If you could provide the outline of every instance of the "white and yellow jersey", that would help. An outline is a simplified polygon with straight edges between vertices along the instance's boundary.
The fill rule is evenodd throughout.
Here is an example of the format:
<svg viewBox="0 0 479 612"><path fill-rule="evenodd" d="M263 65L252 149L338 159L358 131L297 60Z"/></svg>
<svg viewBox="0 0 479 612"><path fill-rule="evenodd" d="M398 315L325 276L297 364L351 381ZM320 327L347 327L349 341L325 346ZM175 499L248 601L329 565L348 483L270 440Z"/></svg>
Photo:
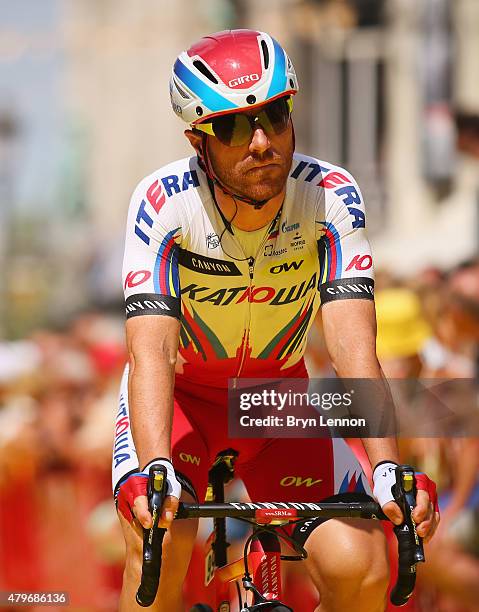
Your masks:
<svg viewBox="0 0 479 612"><path fill-rule="evenodd" d="M246 256L232 226L228 228L212 196L206 176L195 157L180 160L163 167L141 181L132 197L128 217L123 273L127 317L146 315L166 315L178 318L181 323L177 381L225 387L229 378L242 377L256 378L300 375L308 332L320 303L338 299L373 299L373 269L370 248L365 232L365 211L360 190L351 175L343 169L307 156L295 154L287 184L285 200L277 216L266 229L255 256Z"/></svg>

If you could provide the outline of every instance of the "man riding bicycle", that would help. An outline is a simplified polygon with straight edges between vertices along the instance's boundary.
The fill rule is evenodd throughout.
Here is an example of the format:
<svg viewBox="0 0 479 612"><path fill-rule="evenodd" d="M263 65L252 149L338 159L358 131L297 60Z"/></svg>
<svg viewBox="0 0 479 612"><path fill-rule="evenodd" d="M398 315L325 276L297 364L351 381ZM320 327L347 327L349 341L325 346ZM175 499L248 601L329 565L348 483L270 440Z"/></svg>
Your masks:
<svg viewBox="0 0 479 612"><path fill-rule="evenodd" d="M142 180L134 192L129 209L123 275L126 303L129 364L122 381L113 459L113 485L127 550L120 611L140 610L134 598L140 580L142 557L142 529L152 525L146 497L147 472L152 463L162 463L168 470L168 496L160 524L167 529L159 590L152 610L182 612L182 590L198 526L194 521L172 522L180 499L190 502L205 495L208 469L219 451L232 447L240 453L235 466L253 500L319 501L325 498L370 494L369 485L354 454L342 439L228 439L227 380L242 378L308 378L303 358L308 331L320 304L326 344L338 377L382 379L375 351L375 321L372 262L365 230L365 212L360 189L346 169L294 152L292 101L299 88L293 65L280 44L266 33L248 30L232 30L207 36L178 56L169 82L173 111L191 126L184 132L196 153L193 157L171 163ZM306 566L321 596L320 611L378 612L384 609L389 574L385 538L380 526L355 520L315 519L295 528L294 536L308 551ZM374 494L388 517L398 525L403 517L391 494L398 454L395 439L363 439L374 473ZM431 538L438 522L432 483L424 476L418 482L417 506L414 513L419 535ZM290 475L300 476L294 488L284 489Z"/></svg>

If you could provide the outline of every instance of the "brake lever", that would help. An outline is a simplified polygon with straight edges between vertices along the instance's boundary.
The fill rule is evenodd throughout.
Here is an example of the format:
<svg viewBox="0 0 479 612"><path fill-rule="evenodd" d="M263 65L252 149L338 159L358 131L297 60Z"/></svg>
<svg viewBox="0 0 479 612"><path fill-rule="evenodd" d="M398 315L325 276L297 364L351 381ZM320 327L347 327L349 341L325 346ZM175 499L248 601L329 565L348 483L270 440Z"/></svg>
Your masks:
<svg viewBox="0 0 479 612"><path fill-rule="evenodd" d="M149 507L149 510L152 516L152 526L148 529L143 529L143 559L141 583L136 595L136 602L143 607L151 606L155 599L158 588L160 576L162 559L162 544L166 529L158 527L163 503L166 497L167 485L167 472L165 467L159 464L153 464L149 470L149 475L147 491Z"/></svg>
<svg viewBox="0 0 479 612"><path fill-rule="evenodd" d="M425 562L425 558L422 539L417 533L416 524L412 516L412 512L416 505L417 490L413 468L407 465L396 466L396 483L392 488L393 495L403 514L404 520L402 524L393 527L398 543L398 558L399 562L397 582L391 592L390 599L395 606L403 606L411 596L415 586L416 578L416 565L420 562Z"/></svg>
<svg viewBox="0 0 479 612"><path fill-rule="evenodd" d="M414 564L421 562L425 562L425 557L422 538L417 533L416 524L412 516L412 513L416 505L417 488L414 474L415 470L411 467L407 465L401 465L396 467L396 483L393 488L393 494L396 502L400 507L404 517L404 522L397 528L413 534L414 538L414 546L412 547L411 560Z"/></svg>

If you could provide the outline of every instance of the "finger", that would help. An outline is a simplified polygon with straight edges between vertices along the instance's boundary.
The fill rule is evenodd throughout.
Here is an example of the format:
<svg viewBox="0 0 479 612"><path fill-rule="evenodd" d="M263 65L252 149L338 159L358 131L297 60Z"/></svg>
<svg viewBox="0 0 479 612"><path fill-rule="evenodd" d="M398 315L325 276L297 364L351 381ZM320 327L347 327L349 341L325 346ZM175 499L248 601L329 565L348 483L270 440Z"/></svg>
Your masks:
<svg viewBox="0 0 479 612"><path fill-rule="evenodd" d="M427 514L424 520L419 523L416 523L416 528L418 535L427 540L431 537L434 521L434 511L432 505L433 504L429 504Z"/></svg>
<svg viewBox="0 0 479 612"><path fill-rule="evenodd" d="M173 496L167 496L163 504L161 518L159 522L159 526L165 528L169 528L175 516L178 509L179 499Z"/></svg>
<svg viewBox="0 0 479 612"><path fill-rule="evenodd" d="M431 504L430 503L429 495L426 491L422 490L418 490L416 498L416 505L412 513L412 517L417 524L421 523L426 520L430 511Z"/></svg>
<svg viewBox="0 0 479 612"><path fill-rule="evenodd" d="M430 541L431 539L435 534L439 525L440 520L440 516L438 512L435 512L433 517L431 518L430 525L427 535L424 538L424 542L426 543Z"/></svg>
<svg viewBox="0 0 479 612"><path fill-rule="evenodd" d="M152 526L152 518L151 514L148 509L148 501L146 496L139 496L135 498L133 508L133 512L135 516L141 524L143 528L148 529Z"/></svg>
<svg viewBox="0 0 479 612"><path fill-rule="evenodd" d="M395 502L391 501L384 505L382 509L391 522L396 525L400 525L403 521L403 515L399 506Z"/></svg>

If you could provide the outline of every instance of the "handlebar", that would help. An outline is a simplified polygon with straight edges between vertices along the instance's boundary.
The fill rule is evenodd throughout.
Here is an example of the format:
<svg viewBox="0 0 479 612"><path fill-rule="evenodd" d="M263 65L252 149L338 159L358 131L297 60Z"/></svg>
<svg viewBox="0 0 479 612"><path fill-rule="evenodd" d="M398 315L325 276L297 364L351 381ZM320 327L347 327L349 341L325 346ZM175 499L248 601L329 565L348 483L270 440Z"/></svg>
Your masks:
<svg viewBox="0 0 479 612"><path fill-rule="evenodd" d="M274 502L214 503L194 504L180 503L175 519L202 518L235 518L252 519L259 524L268 524L315 517L322 518L356 518L389 520L375 501L370 501L345 503L341 502L316 503L304 502ZM396 467L396 483L393 489L393 494L405 517L404 523L394 528L398 543L398 554L399 564L397 581L390 595L391 603L396 606L402 606L408 601L415 587L416 575L416 563L425 561L422 539L418 536L412 515L417 492L413 468L406 465ZM162 504L166 496L166 470L163 466L154 464L150 468L148 491L149 508L153 518L152 528L144 530L143 565L141 583L136 596L137 603L143 607L148 607L154 602L159 582L161 567L163 538L166 530L157 527Z"/></svg>

